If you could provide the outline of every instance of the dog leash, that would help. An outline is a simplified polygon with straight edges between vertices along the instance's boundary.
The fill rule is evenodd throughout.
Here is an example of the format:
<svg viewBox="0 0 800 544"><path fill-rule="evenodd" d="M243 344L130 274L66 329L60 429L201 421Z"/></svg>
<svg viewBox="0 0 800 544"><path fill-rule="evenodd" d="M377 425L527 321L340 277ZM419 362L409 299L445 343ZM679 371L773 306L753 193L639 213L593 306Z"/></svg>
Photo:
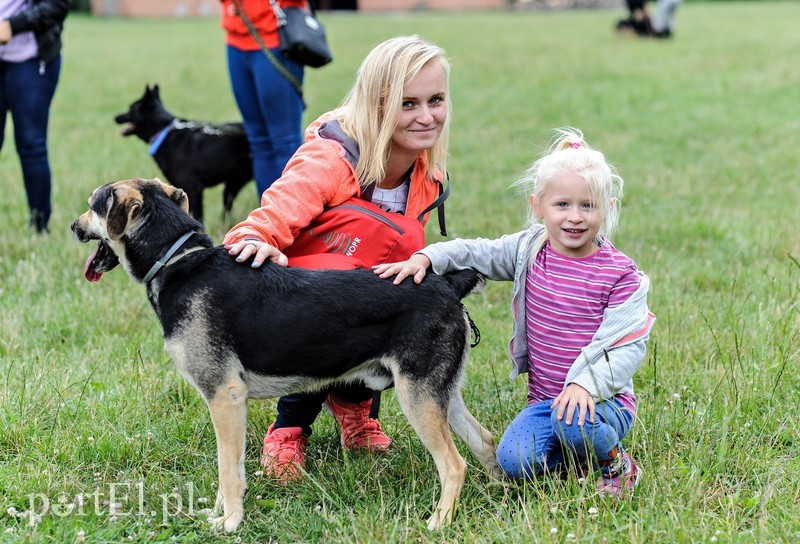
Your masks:
<svg viewBox="0 0 800 544"><path fill-rule="evenodd" d="M469 324L471 331L471 335L470 348L475 348L479 344L481 340L481 336L480 331L478 327L471 317L466 307L462 303L462 307L466 314Z"/></svg>
<svg viewBox="0 0 800 544"><path fill-rule="evenodd" d="M194 233L194 231L190 231L181 236L170 248L151 268L143 279L143 283L149 283L166 264L174 255L178 250Z"/></svg>

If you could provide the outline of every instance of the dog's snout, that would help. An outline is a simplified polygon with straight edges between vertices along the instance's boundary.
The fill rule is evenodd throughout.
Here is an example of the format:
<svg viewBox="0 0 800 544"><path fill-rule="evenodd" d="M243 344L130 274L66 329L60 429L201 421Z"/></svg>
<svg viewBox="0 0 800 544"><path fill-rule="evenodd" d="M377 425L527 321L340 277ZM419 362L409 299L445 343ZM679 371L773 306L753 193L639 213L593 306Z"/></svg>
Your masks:
<svg viewBox="0 0 800 544"><path fill-rule="evenodd" d="M70 227L74 235L79 242L84 243L89 242L90 238L86 229L82 226L81 221L81 217L80 217L71 223Z"/></svg>

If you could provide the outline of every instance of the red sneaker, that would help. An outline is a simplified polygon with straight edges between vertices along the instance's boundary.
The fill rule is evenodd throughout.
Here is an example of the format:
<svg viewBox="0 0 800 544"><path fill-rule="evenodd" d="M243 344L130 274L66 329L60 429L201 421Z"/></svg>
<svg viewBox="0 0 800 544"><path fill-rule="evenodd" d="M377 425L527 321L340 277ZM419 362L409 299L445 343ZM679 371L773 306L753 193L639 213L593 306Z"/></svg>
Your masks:
<svg viewBox="0 0 800 544"><path fill-rule="evenodd" d="M623 461L622 466L622 471L610 474L605 474L598 478L596 485L596 489L601 496L608 496L616 498L623 498L632 496L635 488L641 476L641 470L627 452L623 452L621 455Z"/></svg>
<svg viewBox="0 0 800 544"><path fill-rule="evenodd" d="M339 423L342 429L341 442L344 448L353 451L367 451L373 453L385 453L389 448L392 440L384 433L378 420L369 417L372 402L371 398L359 403L353 403L343 399L334 393L330 393L326 399L325 404L329 411Z"/></svg>
<svg viewBox="0 0 800 544"><path fill-rule="evenodd" d="M301 427L291 427L274 429L274 424L269 427L264 440L262 459L265 476L279 480L282 484L301 479L305 470L306 462L305 450L309 439L303 434Z"/></svg>

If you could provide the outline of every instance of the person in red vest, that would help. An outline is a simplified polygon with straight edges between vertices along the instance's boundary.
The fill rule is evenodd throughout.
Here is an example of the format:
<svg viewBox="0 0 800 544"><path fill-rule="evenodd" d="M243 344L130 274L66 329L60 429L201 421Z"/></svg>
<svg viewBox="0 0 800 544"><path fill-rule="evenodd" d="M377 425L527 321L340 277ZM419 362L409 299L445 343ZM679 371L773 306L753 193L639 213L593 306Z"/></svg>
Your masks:
<svg viewBox="0 0 800 544"><path fill-rule="evenodd" d="M441 48L417 36L391 38L376 46L361 63L355 83L338 108L321 116L306 129L304 142L288 162L281 177L263 193L260 207L228 232L224 240L230 254L239 262L258 268L267 261L285 266L294 241L324 211L355 197L369 201L385 210L426 221L430 207L440 196L446 164L450 118L449 63ZM374 392L359 384L313 393L283 397L278 401L276 421L270 426L264 441L263 462L265 473L284 482L301 477L305 466L305 451L312 424L325 405L342 427L342 446L351 450L386 451L391 442L372 413ZM383 261L383 257L374 255L361 265L368 267ZM424 248L424 237L413 251Z"/></svg>

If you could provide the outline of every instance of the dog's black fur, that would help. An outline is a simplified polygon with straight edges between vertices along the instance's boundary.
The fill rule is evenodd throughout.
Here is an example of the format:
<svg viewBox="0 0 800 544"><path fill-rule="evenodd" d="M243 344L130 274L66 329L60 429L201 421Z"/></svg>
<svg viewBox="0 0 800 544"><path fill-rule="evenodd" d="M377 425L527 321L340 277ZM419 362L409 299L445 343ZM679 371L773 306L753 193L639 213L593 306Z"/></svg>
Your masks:
<svg viewBox="0 0 800 544"><path fill-rule="evenodd" d="M158 84L152 87L146 86L143 96L130 105L128 111L115 116L115 123L127 125L122 131L123 136L135 135L144 141L152 144L161 132L171 126L171 130L152 156L169 182L185 191L188 197L190 212L199 221L203 221L203 189L224 183L223 199L224 221L228 223L233 201L242 188L253 178L252 160L248 140L242 123L234 122L219 124L191 121L173 116L161 102Z"/></svg>
<svg viewBox="0 0 800 544"><path fill-rule="evenodd" d="M166 349L189 381L201 392L209 407L217 436L220 477L220 500L225 511L218 524L233 531L243 518L246 399L276 397L358 379L379 390L393 383L400 406L434 458L442 485L442 496L428 524L431 530L449 522L463 483L465 464L454 446L448 423L492 474L498 473L492 436L471 415L461 400L460 385L467 357L470 328L460 299L485 282L482 276L471 269L444 276L429 274L419 286L409 278L397 286L367 270L329 271L288 268L269 263L257 269L235 261L223 247L214 247L199 223L186 214L186 197L182 191L154 180L127 180L99 187L89 199L89 210L71 224L79 242L100 241L86 265L86 278L94 281L121 262L135 280L142 282L153 266L184 233L193 233L176 254L146 285L147 295L163 327Z"/></svg>

